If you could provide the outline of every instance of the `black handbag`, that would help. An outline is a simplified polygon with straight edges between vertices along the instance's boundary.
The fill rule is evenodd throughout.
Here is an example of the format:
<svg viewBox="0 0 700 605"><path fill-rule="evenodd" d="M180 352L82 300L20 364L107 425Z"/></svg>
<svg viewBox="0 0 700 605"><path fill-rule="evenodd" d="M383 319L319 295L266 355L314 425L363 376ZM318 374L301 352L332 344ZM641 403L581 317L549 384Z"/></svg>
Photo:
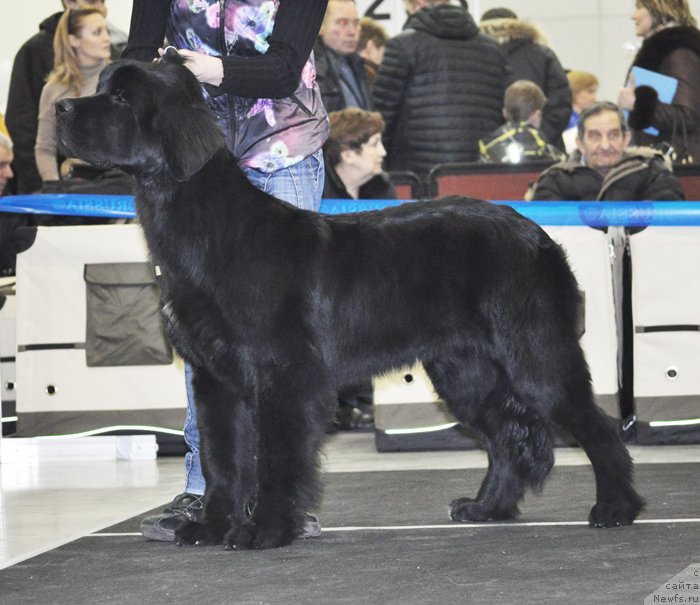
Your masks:
<svg viewBox="0 0 700 605"><path fill-rule="evenodd" d="M133 177L118 169L103 170L86 165L77 165L72 167L70 174L67 178L43 182L42 193L62 194L66 193L87 194L122 195L131 195L135 193L136 183Z"/></svg>

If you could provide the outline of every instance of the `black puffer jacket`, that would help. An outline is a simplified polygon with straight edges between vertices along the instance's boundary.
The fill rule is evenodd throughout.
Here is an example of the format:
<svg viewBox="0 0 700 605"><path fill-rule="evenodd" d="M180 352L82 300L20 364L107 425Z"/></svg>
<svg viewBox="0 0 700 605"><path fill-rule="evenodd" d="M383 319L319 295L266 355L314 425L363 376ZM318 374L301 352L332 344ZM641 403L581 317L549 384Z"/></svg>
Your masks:
<svg viewBox="0 0 700 605"><path fill-rule="evenodd" d="M671 104L660 102L656 93L652 88L644 86L636 88L636 102L628 120L630 126L633 130L636 144L648 145L660 141L665 141L672 145L681 158L686 158L691 163L700 163L700 32L696 27L679 26L662 29L645 39L632 64L678 79L678 86ZM642 131L650 125L659 131L658 137Z"/></svg>
<svg viewBox="0 0 700 605"><path fill-rule="evenodd" d="M534 186L533 192L527 195L528 199L566 201L659 201L684 200L684 194L680 183L664 160L661 154L647 148L630 148L624 158L604 176L581 162L577 151L570 160L558 163L545 170L540 176Z"/></svg>
<svg viewBox="0 0 700 605"><path fill-rule="evenodd" d="M481 30L497 39L506 52L509 63L513 70L515 79L524 79L532 81L542 89L547 99L540 127L548 142L563 148L561 134L566 127L572 111L572 97L566 73L553 50L547 46L547 39L535 25L520 20L503 18L484 21L480 25Z"/></svg>
<svg viewBox="0 0 700 605"><path fill-rule="evenodd" d="M478 141L503 123L502 111L504 90L512 82L512 74L503 50L495 40L481 33L470 14L463 8L447 4L438 4L421 9L409 17L402 33L388 41L373 91L375 108L382 114L386 124L384 141L388 154L385 165L391 170L410 170L424 175L437 163L475 161L479 155Z"/></svg>

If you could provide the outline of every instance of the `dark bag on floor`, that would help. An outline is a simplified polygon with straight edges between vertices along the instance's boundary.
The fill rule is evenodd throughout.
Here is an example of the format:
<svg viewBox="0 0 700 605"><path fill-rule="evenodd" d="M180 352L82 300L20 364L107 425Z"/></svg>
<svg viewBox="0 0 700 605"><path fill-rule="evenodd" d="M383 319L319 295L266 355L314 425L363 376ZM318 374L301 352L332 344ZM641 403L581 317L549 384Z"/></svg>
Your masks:
<svg viewBox="0 0 700 605"><path fill-rule="evenodd" d="M85 265L84 277L86 284L86 362L88 367L171 364L173 360L173 351L165 335L160 313L160 293L157 285L153 267L150 263L102 263Z"/></svg>

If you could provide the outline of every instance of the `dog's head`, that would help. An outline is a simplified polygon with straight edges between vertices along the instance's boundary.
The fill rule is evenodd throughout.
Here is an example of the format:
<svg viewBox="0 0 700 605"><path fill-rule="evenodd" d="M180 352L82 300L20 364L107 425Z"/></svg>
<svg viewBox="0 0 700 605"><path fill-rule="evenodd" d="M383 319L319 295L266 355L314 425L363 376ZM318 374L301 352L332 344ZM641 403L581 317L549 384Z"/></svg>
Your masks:
<svg viewBox="0 0 700 605"><path fill-rule="evenodd" d="M108 168L117 167L138 175L167 171L178 181L186 180L203 166L225 142L211 112L203 101L201 86L176 53L167 53L160 62L151 64L128 61L118 61L108 66L101 74L96 94L88 97L62 100L56 104L57 136L67 155L79 158L93 165Z"/></svg>

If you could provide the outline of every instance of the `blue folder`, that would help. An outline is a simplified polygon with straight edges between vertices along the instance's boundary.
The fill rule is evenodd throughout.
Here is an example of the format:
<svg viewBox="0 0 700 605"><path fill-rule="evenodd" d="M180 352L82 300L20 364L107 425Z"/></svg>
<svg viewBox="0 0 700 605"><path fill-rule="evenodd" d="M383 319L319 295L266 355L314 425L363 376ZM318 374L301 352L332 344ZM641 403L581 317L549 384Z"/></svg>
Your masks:
<svg viewBox="0 0 700 605"><path fill-rule="evenodd" d="M674 96L678 86L678 79L658 73L638 66L633 66L631 71L635 81L635 87L644 85L653 88L657 92L659 101L668 104L672 102ZM651 126L643 131L647 133L656 136L660 132L655 128Z"/></svg>

